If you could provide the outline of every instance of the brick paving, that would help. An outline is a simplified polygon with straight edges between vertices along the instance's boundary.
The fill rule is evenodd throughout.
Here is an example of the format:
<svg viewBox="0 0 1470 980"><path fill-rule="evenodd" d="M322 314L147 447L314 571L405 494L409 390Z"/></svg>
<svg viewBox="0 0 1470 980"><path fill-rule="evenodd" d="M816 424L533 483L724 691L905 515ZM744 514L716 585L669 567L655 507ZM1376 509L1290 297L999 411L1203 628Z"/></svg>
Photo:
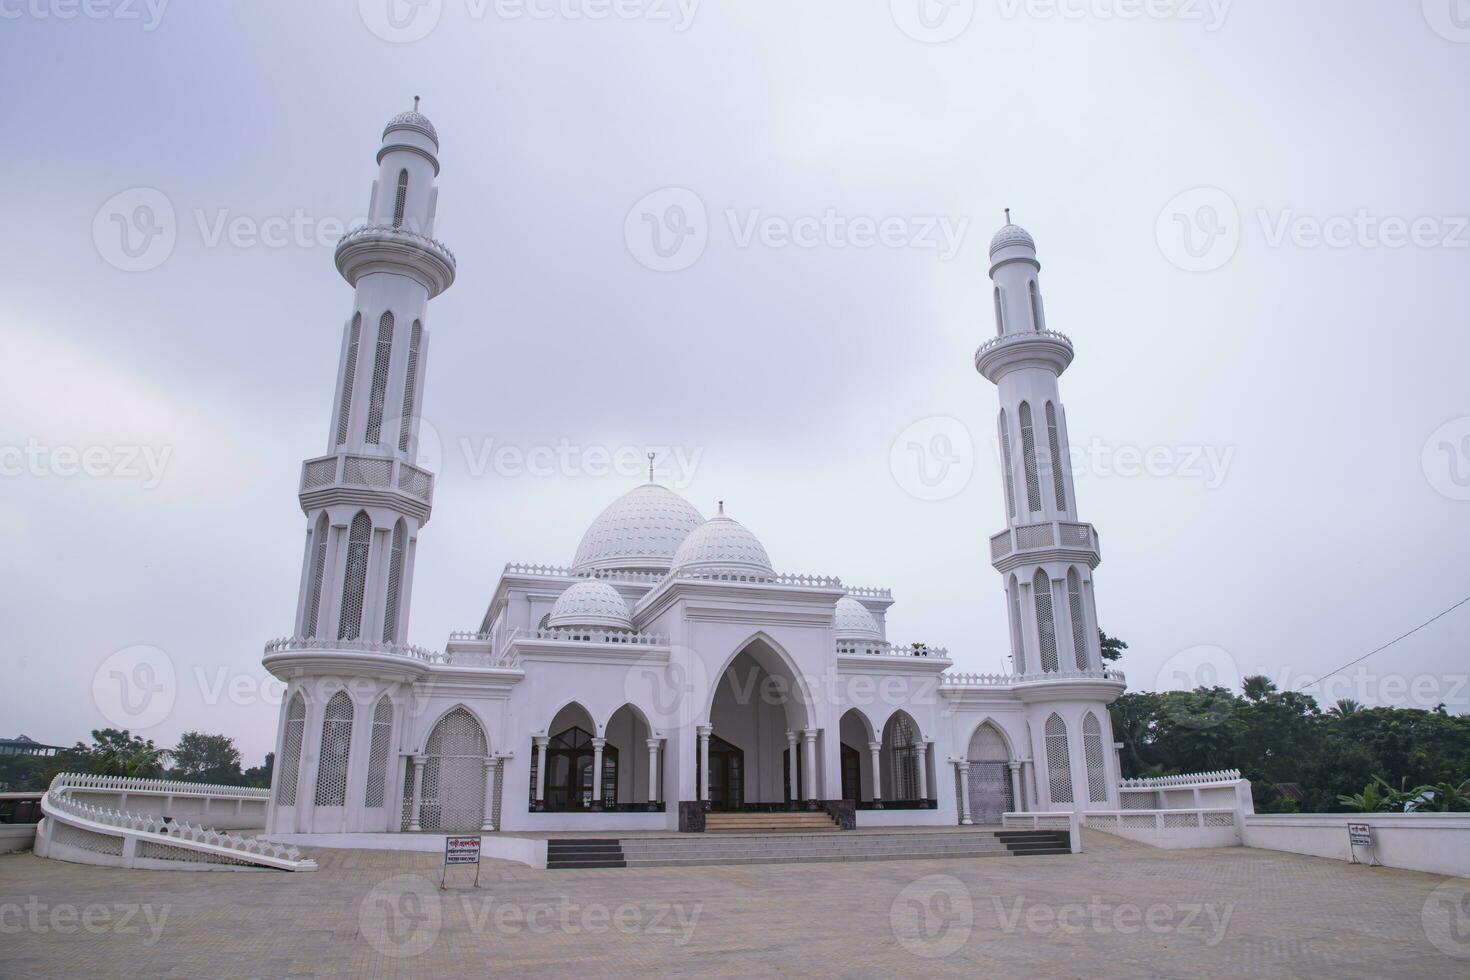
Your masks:
<svg viewBox="0 0 1470 980"><path fill-rule="evenodd" d="M123 871L67 864L26 854L0 855L0 976L118 977L504 976L732 976L765 975L865 977L921 974L1020 977L1291 977L1470 976L1470 933L1458 959L1428 939L1422 913L1441 877L1257 850L1162 851L1088 832L1083 856L552 872L487 860L478 891L469 887L471 870L452 870L450 891L440 892L437 854L316 849L319 873Z"/></svg>

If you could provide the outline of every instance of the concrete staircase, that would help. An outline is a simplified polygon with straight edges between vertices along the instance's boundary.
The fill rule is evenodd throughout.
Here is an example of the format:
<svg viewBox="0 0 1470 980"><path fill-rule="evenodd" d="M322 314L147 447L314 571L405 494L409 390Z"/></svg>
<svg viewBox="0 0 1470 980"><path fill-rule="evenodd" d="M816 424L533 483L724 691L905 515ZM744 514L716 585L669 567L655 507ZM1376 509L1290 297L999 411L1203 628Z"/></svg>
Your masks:
<svg viewBox="0 0 1470 980"><path fill-rule="evenodd" d="M705 833L730 833L753 834L802 832L807 833L836 832L841 830L829 814L823 811L786 811L782 812L711 812L706 815Z"/></svg>
<svg viewBox="0 0 1470 980"><path fill-rule="evenodd" d="M618 839L567 838L563 839L551 839L547 841L547 870L564 869L620 868L626 866L624 855Z"/></svg>
<svg viewBox="0 0 1470 980"><path fill-rule="evenodd" d="M1002 830L994 834L1014 856L1028 856L1052 854L1071 854L1071 845L1069 831L1006 831Z"/></svg>
<svg viewBox="0 0 1470 980"><path fill-rule="evenodd" d="M729 831L718 834L687 834L678 836L625 838L621 841L622 855L628 868L893 860L956 859L1009 856L1013 852L990 831L881 833L827 832L786 831L773 834L741 834Z"/></svg>

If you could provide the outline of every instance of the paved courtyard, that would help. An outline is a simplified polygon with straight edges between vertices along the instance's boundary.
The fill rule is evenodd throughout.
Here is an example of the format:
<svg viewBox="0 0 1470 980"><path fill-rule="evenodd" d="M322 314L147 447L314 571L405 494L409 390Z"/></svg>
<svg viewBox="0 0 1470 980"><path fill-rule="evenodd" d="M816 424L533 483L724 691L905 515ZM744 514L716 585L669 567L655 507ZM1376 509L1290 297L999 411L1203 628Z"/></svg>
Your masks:
<svg viewBox="0 0 1470 980"><path fill-rule="evenodd" d="M550 872L487 861L478 891L469 887L471 872L456 868L442 893L436 854L316 850L322 870L313 874L143 872L84 867L22 855L0 855L0 977L161 977L694 975L890 976L924 974L1019 977L1470 977L1470 934L1435 937L1462 957L1444 953L1426 934L1424 910L1442 877L1255 850L1159 851L1088 831L1085 855L975 860Z"/></svg>

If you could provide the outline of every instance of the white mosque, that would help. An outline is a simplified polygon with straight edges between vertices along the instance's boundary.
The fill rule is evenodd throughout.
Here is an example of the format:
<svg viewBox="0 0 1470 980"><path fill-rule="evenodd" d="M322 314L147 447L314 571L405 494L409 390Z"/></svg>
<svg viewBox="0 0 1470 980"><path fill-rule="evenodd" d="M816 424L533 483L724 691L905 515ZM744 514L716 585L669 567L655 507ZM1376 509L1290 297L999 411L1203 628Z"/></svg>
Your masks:
<svg viewBox="0 0 1470 980"><path fill-rule="evenodd" d="M1074 357L1070 339L1046 328L1035 243L1026 230L1007 222L989 246L997 332L975 353L975 369L998 388L1006 527L990 537L990 557L1007 596L1012 672L995 675L958 674L941 648L894 646L885 639L891 592L774 568L759 538L719 506L710 517L678 494L652 482L629 490L592 519L569 565L506 565L475 631L451 635L442 653L406 643L417 547L433 505L434 476L416 464L418 425L430 350L427 303L454 282L456 258L433 237L440 165L437 130L417 109L392 118L383 132L369 224L346 235L336 250L336 267L355 291L343 337L325 453L303 463L299 496L307 524L294 635L268 644L263 664L287 685L279 718L266 828L273 835L427 831L701 831L709 820L829 820L839 827L1001 823L1004 812L1119 810L1120 776L1107 707L1124 689L1124 678L1101 662L1092 573L1100 559L1096 530L1079 519L1058 379Z"/></svg>

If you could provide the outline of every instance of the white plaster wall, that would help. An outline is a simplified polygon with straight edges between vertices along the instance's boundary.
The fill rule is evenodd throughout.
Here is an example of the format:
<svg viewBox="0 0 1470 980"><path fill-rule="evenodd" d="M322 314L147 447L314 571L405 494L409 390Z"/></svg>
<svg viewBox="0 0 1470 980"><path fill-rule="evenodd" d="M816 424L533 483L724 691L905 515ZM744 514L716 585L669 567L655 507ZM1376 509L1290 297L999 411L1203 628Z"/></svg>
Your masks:
<svg viewBox="0 0 1470 980"><path fill-rule="evenodd" d="M1351 858L1347 829L1348 823L1367 823L1372 827L1375 843L1373 853L1384 866L1444 875L1470 875L1470 814L1376 814L1336 814L1248 815L1244 818L1243 839L1245 846L1344 860ZM1357 847L1358 861L1369 862L1369 848Z"/></svg>

